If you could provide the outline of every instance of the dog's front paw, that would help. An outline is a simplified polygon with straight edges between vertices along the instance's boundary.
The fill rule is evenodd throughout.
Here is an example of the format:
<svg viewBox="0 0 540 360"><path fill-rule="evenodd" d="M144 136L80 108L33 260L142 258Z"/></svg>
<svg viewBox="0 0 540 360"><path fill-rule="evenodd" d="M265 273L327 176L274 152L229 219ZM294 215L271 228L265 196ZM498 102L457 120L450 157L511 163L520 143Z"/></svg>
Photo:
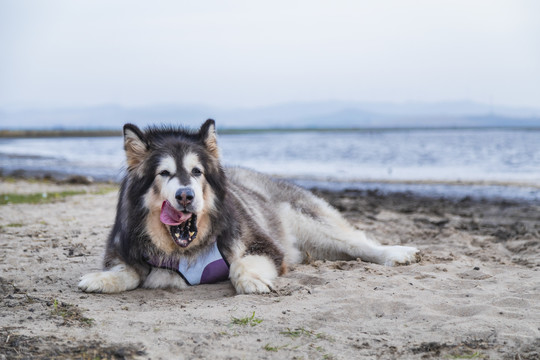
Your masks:
<svg viewBox="0 0 540 360"><path fill-rule="evenodd" d="M267 293L272 290L272 282L278 275L277 270L273 262L268 257L256 255L248 255L232 263L230 269L230 279L238 294Z"/></svg>
<svg viewBox="0 0 540 360"><path fill-rule="evenodd" d="M134 289L139 285L140 279L136 271L123 265L118 265L107 271L86 274L81 279L78 285L79 289L85 292L104 293L116 293Z"/></svg>
<svg viewBox="0 0 540 360"><path fill-rule="evenodd" d="M243 276L232 282L238 294L243 294L264 293L269 293L272 288L272 284L262 279L255 278L248 276Z"/></svg>
<svg viewBox="0 0 540 360"><path fill-rule="evenodd" d="M116 293L121 292L126 290L125 286L119 281L117 274L114 274L109 271L100 272L87 274L82 277L78 285L79 289L85 292L104 293Z"/></svg>
<svg viewBox="0 0 540 360"><path fill-rule="evenodd" d="M407 265L420 261L420 257L419 250L413 247L403 246L388 246L384 251L384 265L388 266Z"/></svg>

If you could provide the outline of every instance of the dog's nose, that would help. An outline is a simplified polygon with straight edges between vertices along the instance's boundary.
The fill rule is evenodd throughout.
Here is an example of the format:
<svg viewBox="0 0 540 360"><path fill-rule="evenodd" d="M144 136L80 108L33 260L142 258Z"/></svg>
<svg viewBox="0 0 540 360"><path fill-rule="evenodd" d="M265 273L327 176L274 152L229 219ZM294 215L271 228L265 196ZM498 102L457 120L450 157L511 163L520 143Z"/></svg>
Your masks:
<svg viewBox="0 0 540 360"><path fill-rule="evenodd" d="M176 192L175 197L180 205L182 205L184 208L193 201L195 195L192 189L188 187L183 187L185 188L179 188Z"/></svg>

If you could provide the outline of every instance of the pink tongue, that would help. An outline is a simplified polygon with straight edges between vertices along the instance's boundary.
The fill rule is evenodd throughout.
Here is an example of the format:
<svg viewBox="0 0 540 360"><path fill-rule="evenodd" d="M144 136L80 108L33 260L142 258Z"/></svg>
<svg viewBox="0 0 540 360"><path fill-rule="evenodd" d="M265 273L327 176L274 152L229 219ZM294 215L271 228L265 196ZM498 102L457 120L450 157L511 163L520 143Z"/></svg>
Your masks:
<svg viewBox="0 0 540 360"><path fill-rule="evenodd" d="M184 213L177 210L167 201L164 201L162 205L161 210L160 219L162 223L173 226L178 225L184 222L189 219L193 215L190 213Z"/></svg>

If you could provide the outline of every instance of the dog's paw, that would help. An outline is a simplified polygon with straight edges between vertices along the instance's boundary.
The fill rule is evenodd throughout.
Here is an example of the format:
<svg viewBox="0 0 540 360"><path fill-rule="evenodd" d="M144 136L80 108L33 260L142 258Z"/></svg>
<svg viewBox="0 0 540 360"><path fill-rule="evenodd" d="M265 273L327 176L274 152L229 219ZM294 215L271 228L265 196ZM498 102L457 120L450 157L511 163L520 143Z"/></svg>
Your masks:
<svg viewBox="0 0 540 360"><path fill-rule="evenodd" d="M232 263L230 269L230 279L238 294L267 293L272 290L272 282L278 275L277 270L273 262L268 258L264 256L250 255L242 258Z"/></svg>
<svg viewBox="0 0 540 360"><path fill-rule="evenodd" d="M261 279L255 278L248 276L243 276L235 280L233 284L238 294L244 294L265 293L269 293L272 288L272 283Z"/></svg>
<svg viewBox="0 0 540 360"><path fill-rule="evenodd" d="M407 265L420 261L420 257L419 250L413 247L403 246L388 246L384 251L384 265L388 266Z"/></svg>
<svg viewBox="0 0 540 360"><path fill-rule="evenodd" d="M82 277L78 285L79 289L85 292L92 293L116 293L128 290L127 287L123 282L116 272L105 271L101 272L87 274Z"/></svg>
<svg viewBox="0 0 540 360"><path fill-rule="evenodd" d="M78 285L79 289L85 292L102 293L116 293L134 289L139 285L140 279L138 275L134 270L123 265L118 265L107 271L86 274L81 279Z"/></svg>
<svg viewBox="0 0 540 360"><path fill-rule="evenodd" d="M83 276L80 280L78 287L81 290L85 292L106 293L114 293L122 291L120 284L118 284L117 278L107 271L104 272L90 273Z"/></svg>

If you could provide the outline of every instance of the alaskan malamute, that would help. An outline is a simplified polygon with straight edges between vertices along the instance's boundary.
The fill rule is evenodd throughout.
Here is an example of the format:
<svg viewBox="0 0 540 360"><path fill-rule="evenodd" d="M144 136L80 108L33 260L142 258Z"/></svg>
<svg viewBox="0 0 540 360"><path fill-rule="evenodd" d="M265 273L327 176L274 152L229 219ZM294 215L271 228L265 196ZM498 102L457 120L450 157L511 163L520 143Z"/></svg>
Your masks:
<svg viewBox="0 0 540 360"><path fill-rule="evenodd" d="M78 287L86 292L116 293L137 288L184 288L190 285L220 281L230 279L237 293L266 293L272 290L274 279L287 271L287 266L302 261L307 255L312 259L359 259L390 266L418 261L418 250L412 247L380 245L352 226L331 206L308 191L293 185L250 170L238 168L225 168L221 165L214 120L207 120L198 131L175 128L151 127L144 132L134 125L126 124L123 130L127 169L120 191L115 222L107 242L104 263L104 271L83 276Z"/></svg>

